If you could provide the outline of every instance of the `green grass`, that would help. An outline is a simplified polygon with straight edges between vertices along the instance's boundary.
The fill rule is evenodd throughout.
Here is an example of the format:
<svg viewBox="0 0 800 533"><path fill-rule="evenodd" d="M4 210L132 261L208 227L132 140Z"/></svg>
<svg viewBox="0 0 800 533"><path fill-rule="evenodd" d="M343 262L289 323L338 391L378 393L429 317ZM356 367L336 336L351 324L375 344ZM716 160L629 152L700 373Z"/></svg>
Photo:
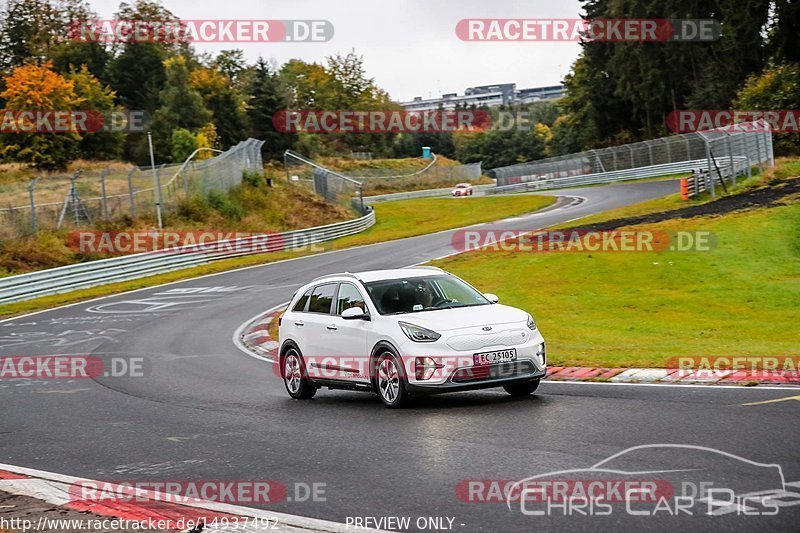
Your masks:
<svg viewBox="0 0 800 533"><path fill-rule="evenodd" d="M596 253L471 252L433 263L465 278L481 290L499 294L503 303L532 311L548 343L549 364L554 366L665 367L669 357L715 355L800 355L797 337L798 303L800 299L800 203L736 213L714 217L672 220L637 228L673 231L712 231L716 238L716 248L705 252ZM620 213L610 213L606 218L618 218Z"/></svg>
<svg viewBox="0 0 800 533"><path fill-rule="evenodd" d="M539 210L555 203L555 197L529 195L525 196L504 197L500 196L455 198L426 198L403 200L375 204L376 225L364 232L334 241L334 247L339 248L373 243L420 235L473 224L492 221Z"/></svg>
<svg viewBox="0 0 800 533"><path fill-rule="evenodd" d="M554 199L549 197L527 196L514 198L487 197L451 199L447 198L417 199L383 203L376 207L377 224L362 234L345 237L317 247L317 251L374 243L433 232L496 219L537 210L553 203ZM309 255L311 251L262 254L218 261L210 264L134 280L80 290L65 294L55 295L0 306L0 317L7 317L107 295L239 268Z"/></svg>

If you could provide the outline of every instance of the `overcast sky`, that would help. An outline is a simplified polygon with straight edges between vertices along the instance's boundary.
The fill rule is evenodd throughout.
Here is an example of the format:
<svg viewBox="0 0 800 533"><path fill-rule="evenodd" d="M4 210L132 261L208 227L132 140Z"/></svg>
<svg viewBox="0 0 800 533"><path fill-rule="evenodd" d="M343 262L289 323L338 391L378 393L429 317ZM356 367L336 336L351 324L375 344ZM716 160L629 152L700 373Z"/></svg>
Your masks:
<svg viewBox="0 0 800 533"><path fill-rule="evenodd" d="M558 84L579 54L579 44L571 42L462 42L455 35L456 22L466 18L576 18L579 14L578 0L249 0L163 0L163 4L177 16L184 19L327 19L334 25L334 38L328 43L247 43L195 44L197 50L215 52L228 48L241 48L250 62L261 55L281 63L293 58L322 62L327 55L352 49L364 57L367 73L397 101L411 100L414 96L434 97L453 92L461 93L469 86L515 82L519 88ZM109 18L118 10L119 0L88 0L102 18Z"/></svg>

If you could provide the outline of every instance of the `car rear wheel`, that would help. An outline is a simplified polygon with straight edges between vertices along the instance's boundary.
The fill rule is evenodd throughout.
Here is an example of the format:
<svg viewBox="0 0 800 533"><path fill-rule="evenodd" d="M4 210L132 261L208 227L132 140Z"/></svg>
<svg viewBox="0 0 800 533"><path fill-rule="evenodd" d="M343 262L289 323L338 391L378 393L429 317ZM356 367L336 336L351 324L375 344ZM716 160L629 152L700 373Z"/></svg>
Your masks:
<svg viewBox="0 0 800 533"><path fill-rule="evenodd" d="M503 387L505 391L513 397L522 397L527 396L535 392L539 385L540 381L539 378L535 380L519 384L507 385Z"/></svg>
<svg viewBox="0 0 800 533"><path fill-rule="evenodd" d="M297 399L310 399L316 394L316 387L311 383L306 374L306 368L302 357L299 352L294 348L289 348L283 358L282 373L285 386L287 391L292 398Z"/></svg>
<svg viewBox="0 0 800 533"><path fill-rule="evenodd" d="M377 359L376 364L376 391L383 404L394 409L405 405L409 402L410 397L407 391L406 382L403 372L403 368L398 359L393 353L387 351L382 353Z"/></svg>

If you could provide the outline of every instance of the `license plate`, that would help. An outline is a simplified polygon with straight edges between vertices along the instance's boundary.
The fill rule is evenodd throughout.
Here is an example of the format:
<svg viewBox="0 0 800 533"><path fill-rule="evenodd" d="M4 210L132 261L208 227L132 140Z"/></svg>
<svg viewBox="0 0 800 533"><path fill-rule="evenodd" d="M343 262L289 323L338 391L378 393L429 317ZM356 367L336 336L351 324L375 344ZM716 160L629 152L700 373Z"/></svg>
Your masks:
<svg viewBox="0 0 800 533"><path fill-rule="evenodd" d="M474 365L478 366L511 361L515 361L517 357L516 349L510 349L508 350L503 350L473 354Z"/></svg>

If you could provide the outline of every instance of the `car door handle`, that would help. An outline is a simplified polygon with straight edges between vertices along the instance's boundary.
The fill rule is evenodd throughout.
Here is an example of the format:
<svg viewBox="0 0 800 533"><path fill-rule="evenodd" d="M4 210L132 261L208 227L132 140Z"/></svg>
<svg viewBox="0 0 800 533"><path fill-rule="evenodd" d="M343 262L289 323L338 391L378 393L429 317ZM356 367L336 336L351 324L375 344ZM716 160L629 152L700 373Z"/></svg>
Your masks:
<svg viewBox="0 0 800 533"><path fill-rule="evenodd" d="M337 325L331 324L327 326L327 329L333 331L338 329Z"/></svg>
<svg viewBox="0 0 800 533"><path fill-rule="evenodd" d="M294 322L295 325L299 327L302 326L304 326L304 322L300 321L298 321Z"/></svg>

